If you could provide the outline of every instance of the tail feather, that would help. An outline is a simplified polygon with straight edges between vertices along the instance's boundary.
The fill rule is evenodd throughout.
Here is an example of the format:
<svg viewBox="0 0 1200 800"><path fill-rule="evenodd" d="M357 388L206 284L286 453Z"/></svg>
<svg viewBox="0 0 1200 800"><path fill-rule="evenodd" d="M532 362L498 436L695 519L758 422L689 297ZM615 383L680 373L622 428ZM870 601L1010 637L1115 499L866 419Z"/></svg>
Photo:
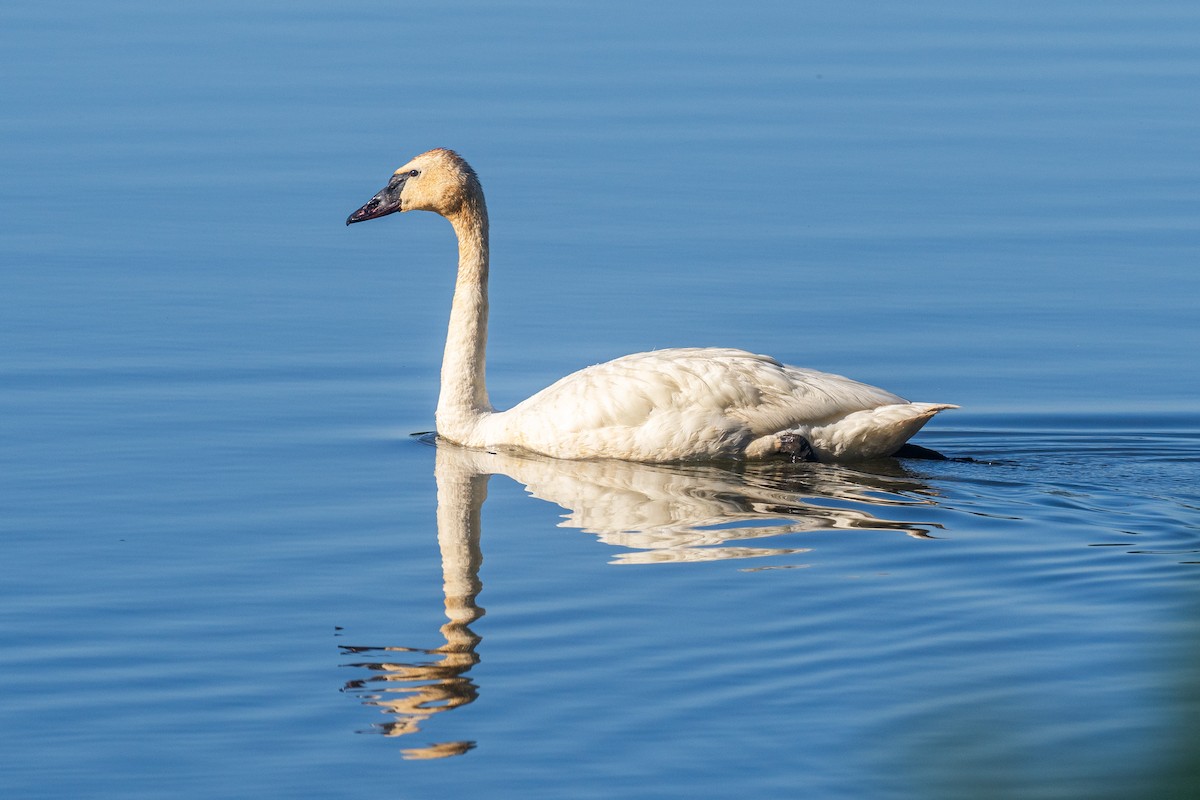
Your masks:
<svg viewBox="0 0 1200 800"><path fill-rule="evenodd" d="M918 403L889 404L853 413L834 423L816 428L808 432L806 437L822 460L841 461L863 460L891 456L940 411L959 407L952 404Z"/></svg>

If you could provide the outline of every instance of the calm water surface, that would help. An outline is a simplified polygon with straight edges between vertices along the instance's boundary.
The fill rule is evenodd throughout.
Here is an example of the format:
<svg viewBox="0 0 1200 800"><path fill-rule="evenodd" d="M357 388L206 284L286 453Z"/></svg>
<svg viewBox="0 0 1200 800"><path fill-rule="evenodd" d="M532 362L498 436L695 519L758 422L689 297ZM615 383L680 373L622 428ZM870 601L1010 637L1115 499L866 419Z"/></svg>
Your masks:
<svg viewBox="0 0 1200 800"><path fill-rule="evenodd" d="M0 685L0 792L18 798L464 797L1193 797L1200 793L1200 370L1200 135L1200 12L1191 3L801 4L616 3L590 10L537 2L345 9L312 2L127 3L18 6L0 11L0 194L6 217L0 232ZM492 400L506 407L573 369L636 350L679 345L734 345L879 384L914 399L960 403L919 436L953 459L862 464L650 467L468 452L414 434L431 429L455 249L447 224L427 214L344 228L341 222L413 154L433 146L457 147L481 172L493 226Z"/></svg>

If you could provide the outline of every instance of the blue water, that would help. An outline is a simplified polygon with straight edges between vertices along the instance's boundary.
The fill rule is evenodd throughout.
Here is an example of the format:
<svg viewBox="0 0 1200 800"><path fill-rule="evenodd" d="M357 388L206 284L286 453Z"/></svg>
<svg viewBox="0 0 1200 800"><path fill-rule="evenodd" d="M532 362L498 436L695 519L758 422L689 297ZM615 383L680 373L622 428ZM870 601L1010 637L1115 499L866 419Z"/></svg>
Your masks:
<svg viewBox="0 0 1200 800"><path fill-rule="evenodd" d="M146 2L28 4L0 9L0 275L0 794L23 798L460 797L1192 797L1200 793L1200 369L1200 103L1200 9L1186 2L817 4L614 3L589 8L541 2L342 6L310 2ZM955 460L730 468L579 464L460 451L412 434L431 430L455 254L449 226L432 215L403 215L347 229L341 223L413 154L437 145L457 148L481 173L491 210L493 271L489 390L504 408L575 368L633 351L679 345L737 346L872 382L917 400L959 403L918 437Z"/></svg>

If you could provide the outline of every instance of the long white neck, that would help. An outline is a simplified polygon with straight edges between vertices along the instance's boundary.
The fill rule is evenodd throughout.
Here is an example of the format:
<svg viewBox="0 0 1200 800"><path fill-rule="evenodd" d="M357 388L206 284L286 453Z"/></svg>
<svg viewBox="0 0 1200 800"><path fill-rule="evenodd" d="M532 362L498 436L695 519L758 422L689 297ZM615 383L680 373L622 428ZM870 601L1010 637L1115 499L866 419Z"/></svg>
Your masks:
<svg viewBox="0 0 1200 800"><path fill-rule="evenodd" d="M483 198L481 194L463 203L455 213L447 215L458 237L459 264L442 366L440 395L436 415L438 433L454 441L465 442L481 417L492 410L486 390L485 370L488 312L488 280L489 258L487 209Z"/></svg>

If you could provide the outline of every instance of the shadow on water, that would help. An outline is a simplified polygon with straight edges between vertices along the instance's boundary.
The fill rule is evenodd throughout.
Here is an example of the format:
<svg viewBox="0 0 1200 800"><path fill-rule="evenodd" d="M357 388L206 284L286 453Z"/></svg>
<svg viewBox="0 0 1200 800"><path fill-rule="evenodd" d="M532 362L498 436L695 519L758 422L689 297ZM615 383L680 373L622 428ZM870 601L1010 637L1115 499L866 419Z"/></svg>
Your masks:
<svg viewBox="0 0 1200 800"><path fill-rule="evenodd" d="M504 475L525 486L529 494L565 509L561 526L592 533L602 542L621 549L610 563L621 565L666 564L804 554L812 549L791 540L822 531L883 531L934 539L940 525L899 518L936 503L936 492L894 460L875 462L867 470L808 464L743 464L730 469L701 465L646 465L615 461L562 461L523 454L474 451L439 442L436 449L437 524L442 563L446 622L440 629L446 644L433 649L342 646L343 654L360 658L344 665L369 672L369 676L346 682L343 691L386 714L389 720L374 726L372 731L393 737L414 734L432 716L473 703L479 691L468 672L481 660L476 652L481 640L469 627L486 613L475 601L482 588L481 515L491 475ZM434 759L468 753L475 742L452 741L401 750L405 759Z"/></svg>

